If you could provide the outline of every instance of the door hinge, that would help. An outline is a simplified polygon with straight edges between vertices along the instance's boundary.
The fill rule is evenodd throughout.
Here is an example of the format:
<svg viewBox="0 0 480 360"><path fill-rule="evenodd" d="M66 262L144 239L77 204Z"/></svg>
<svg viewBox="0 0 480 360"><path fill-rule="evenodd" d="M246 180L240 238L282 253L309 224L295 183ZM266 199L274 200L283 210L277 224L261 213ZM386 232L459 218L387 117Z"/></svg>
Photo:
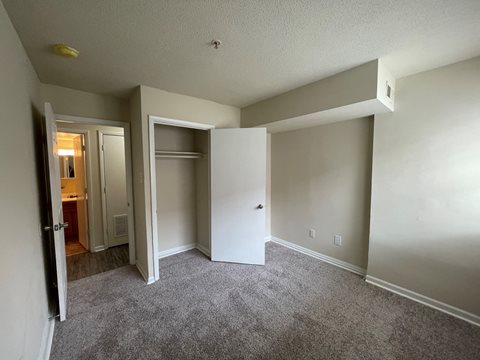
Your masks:
<svg viewBox="0 0 480 360"><path fill-rule="evenodd" d="M104 146L102 144L101 149L103 152L104 150Z"/></svg>
<svg viewBox="0 0 480 360"><path fill-rule="evenodd" d="M104 187L104 191L105 195L107 192L106 191L106 187Z"/></svg>

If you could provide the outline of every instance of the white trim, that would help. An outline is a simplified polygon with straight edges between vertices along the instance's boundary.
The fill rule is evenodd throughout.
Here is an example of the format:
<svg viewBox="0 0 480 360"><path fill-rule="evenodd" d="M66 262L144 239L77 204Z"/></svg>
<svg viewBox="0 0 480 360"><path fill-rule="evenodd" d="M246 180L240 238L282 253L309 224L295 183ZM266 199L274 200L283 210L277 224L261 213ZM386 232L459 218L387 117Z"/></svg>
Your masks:
<svg viewBox="0 0 480 360"><path fill-rule="evenodd" d="M149 140L148 147L149 151L150 175L150 207L151 205L152 248L151 261L153 261L153 266L154 272L153 277L156 282L160 277L158 259L160 254L158 250L158 235L157 212L156 180L155 145L155 124L189 128L200 130L209 130L216 127L212 125L180 120L166 118L152 115L148 115L148 132Z"/></svg>
<svg viewBox="0 0 480 360"><path fill-rule="evenodd" d="M174 119L155 116L156 115L149 115L148 118L149 118L149 122L152 121L156 124L167 125L178 127L182 127L203 130L208 130L213 129L216 127L213 125L200 123Z"/></svg>
<svg viewBox="0 0 480 360"><path fill-rule="evenodd" d="M366 277L366 282L373 285L407 298L450 315L468 322L475 325L480 326L480 316L474 314L461 309L412 291L388 282L372 276L368 275Z"/></svg>
<svg viewBox="0 0 480 360"><path fill-rule="evenodd" d="M197 244L194 243L190 244L184 245L169 249L158 252L157 257L157 259L159 259L167 257L184 252L191 250L196 248L196 245Z"/></svg>
<svg viewBox="0 0 480 360"><path fill-rule="evenodd" d="M129 249L129 256L130 264L133 265L136 263L135 235L134 214L133 182L132 156L131 149L131 139L130 126L126 126L128 127L124 127L124 140L126 171L127 198L128 204L128 227Z"/></svg>
<svg viewBox="0 0 480 360"><path fill-rule="evenodd" d="M135 246L134 201L133 203L133 177L131 147L131 136L130 125L128 122L107 120L95 118L75 116L59 114L55 114L55 120L59 122L74 123L87 124L94 125L120 127L124 129L125 149L126 174L127 188L127 198L129 206L128 213L129 260L131 265L135 265L136 261Z"/></svg>
<svg viewBox="0 0 480 360"><path fill-rule="evenodd" d="M152 220L151 218L152 234L152 249L153 265L154 273L153 275L156 282L160 277L159 271L158 252L158 232L157 217L156 184L156 175L155 152L155 120L149 118L149 149L150 171L150 198L151 212Z"/></svg>
<svg viewBox="0 0 480 360"><path fill-rule="evenodd" d="M196 249L197 249L201 252L208 257L210 257L210 250L204 246L198 243L196 245Z"/></svg>
<svg viewBox="0 0 480 360"><path fill-rule="evenodd" d="M366 274L366 270L356 265L351 264L343 261L323 254L303 247L298 245L276 237L272 235L271 240L272 241L286 247L304 254L318 259L336 266L354 273L363 276Z"/></svg>
<svg viewBox="0 0 480 360"><path fill-rule="evenodd" d="M38 360L49 360L53 341L53 337L55 324L55 320L53 319L49 319L48 321L47 319L46 329L45 329L43 334L42 341L39 354L38 356Z"/></svg>
<svg viewBox="0 0 480 360"><path fill-rule="evenodd" d="M84 136L85 146L84 152L85 156L85 165L87 197L87 221L88 245L88 250L91 252L96 252L95 247L96 242L95 233L94 228L95 230L95 218L93 202L93 197L92 193L93 189L92 164L91 157L91 150L90 146L91 142L90 137L90 131L86 129L66 128L58 127L57 125L57 131L67 133L81 134Z"/></svg>
<svg viewBox="0 0 480 360"><path fill-rule="evenodd" d="M151 284L155 282L155 280L153 276L149 277L148 278L147 273L139 263L138 262L135 264L138 270L145 281L146 281L147 285Z"/></svg>
<svg viewBox="0 0 480 360"><path fill-rule="evenodd" d="M59 114L55 114L56 121L67 123L78 123L94 125L100 125L117 127L121 127L125 128L125 126L129 126L129 122L102 119L86 117Z"/></svg>
<svg viewBox="0 0 480 360"><path fill-rule="evenodd" d="M105 250L105 246L103 245L98 245L97 247L96 245L93 251L94 252L98 252L103 251Z"/></svg>
<svg viewBox="0 0 480 360"><path fill-rule="evenodd" d="M101 196L102 218L103 241L104 243L105 249L109 249L108 228L108 224L106 200L105 185L105 171L104 166L105 166L103 146L104 146L103 142L103 138L104 132L100 131L97 131L98 141L99 166L100 174L100 186Z"/></svg>
<svg viewBox="0 0 480 360"><path fill-rule="evenodd" d="M270 242L272 240L272 236L270 235L268 235L264 237L265 242Z"/></svg>

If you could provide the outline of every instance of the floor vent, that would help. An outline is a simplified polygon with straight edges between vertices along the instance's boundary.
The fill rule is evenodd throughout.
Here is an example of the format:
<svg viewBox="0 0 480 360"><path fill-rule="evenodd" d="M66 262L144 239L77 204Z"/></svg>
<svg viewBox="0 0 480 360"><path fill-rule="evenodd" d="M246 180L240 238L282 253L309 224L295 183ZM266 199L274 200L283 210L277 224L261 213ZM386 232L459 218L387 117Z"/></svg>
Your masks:
<svg viewBox="0 0 480 360"><path fill-rule="evenodd" d="M114 221L114 237L120 237L127 236L128 234L128 215L126 214L122 214L118 215L114 215L113 217Z"/></svg>

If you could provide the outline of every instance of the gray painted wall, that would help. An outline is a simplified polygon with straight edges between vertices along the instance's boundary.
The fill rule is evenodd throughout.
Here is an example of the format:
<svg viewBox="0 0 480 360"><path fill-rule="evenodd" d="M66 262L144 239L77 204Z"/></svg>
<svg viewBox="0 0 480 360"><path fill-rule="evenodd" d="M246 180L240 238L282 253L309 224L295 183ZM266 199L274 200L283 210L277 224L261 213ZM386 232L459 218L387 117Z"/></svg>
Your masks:
<svg viewBox="0 0 480 360"><path fill-rule="evenodd" d="M128 101L116 98L112 96L91 93L59 86L46 84L40 84L42 100L45 102L50 102L56 114L69 115L97 118L101 119L117 121L124 121L128 122L130 117L129 106Z"/></svg>
<svg viewBox="0 0 480 360"><path fill-rule="evenodd" d="M158 158L155 163L156 171L157 218L158 240L158 250L163 251L172 249L177 247L197 243L197 237L196 182L196 159L182 159ZM183 151L195 151L195 130L170 126L155 125L155 149L160 150Z"/></svg>
<svg viewBox="0 0 480 360"><path fill-rule="evenodd" d="M135 223L137 258L137 264L147 276L153 276L153 259L147 254L153 254L152 237L152 225L150 181L150 175L148 125L148 115L154 115L173 119L190 121L214 125L219 128L226 127L240 127L240 109L206 100L173 93L145 86L140 86L135 91L130 101L131 115L133 174L133 181L135 205Z"/></svg>
<svg viewBox="0 0 480 360"><path fill-rule="evenodd" d="M480 315L480 57L397 80L396 99L397 110L393 113L376 117L373 156L371 226L368 274L475 314Z"/></svg>
<svg viewBox="0 0 480 360"><path fill-rule="evenodd" d="M0 1L0 102L2 131L0 131L0 166L1 170L0 183L0 225L1 229L0 274L1 293L0 300L0 356L4 359L36 359L43 350L42 343L48 332L47 272L47 264L46 256L48 240L40 229L42 224L41 216L45 211L40 204L45 193L41 168L42 160L41 134L38 129L42 119L43 107L40 99L39 80Z"/></svg>
<svg viewBox="0 0 480 360"><path fill-rule="evenodd" d="M367 267L371 165L372 118L363 118L272 135L271 161L272 217L272 235L282 239L363 268ZM340 234L343 238L342 247L334 246L334 234ZM316 229L316 239L309 238L309 229Z"/></svg>

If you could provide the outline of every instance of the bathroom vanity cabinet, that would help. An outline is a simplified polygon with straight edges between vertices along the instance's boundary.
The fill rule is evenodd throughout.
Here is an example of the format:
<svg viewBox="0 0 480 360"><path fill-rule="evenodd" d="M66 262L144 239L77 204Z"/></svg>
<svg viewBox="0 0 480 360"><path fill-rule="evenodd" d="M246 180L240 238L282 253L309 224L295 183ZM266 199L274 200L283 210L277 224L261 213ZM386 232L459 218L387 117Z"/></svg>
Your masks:
<svg viewBox="0 0 480 360"><path fill-rule="evenodd" d="M63 201L62 204L63 211L64 223L68 223L68 227L64 229L65 231L65 241L78 241L79 239L78 225L77 208L77 200L71 200L69 201Z"/></svg>

